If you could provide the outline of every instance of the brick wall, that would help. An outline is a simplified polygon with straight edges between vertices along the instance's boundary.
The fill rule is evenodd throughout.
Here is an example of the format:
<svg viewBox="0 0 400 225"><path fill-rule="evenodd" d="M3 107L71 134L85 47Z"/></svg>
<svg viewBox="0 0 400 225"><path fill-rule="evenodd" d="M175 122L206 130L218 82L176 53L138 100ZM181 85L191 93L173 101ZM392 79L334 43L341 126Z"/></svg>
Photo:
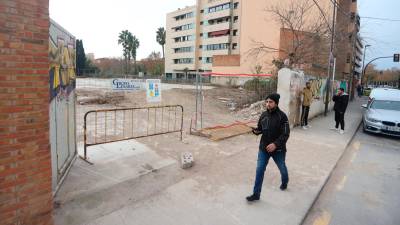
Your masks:
<svg viewBox="0 0 400 225"><path fill-rule="evenodd" d="M234 66L240 66L240 55L214 55L213 58L213 66L217 67L219 66L223 67Z"/></svg>
<svg viewBox="0 0 400 225"><path fill-rule="evenodd" d="M48 58L49 0L0 0L0 7L0 224L30 224L34 225L47 224L52 224L52 203L50 150L49 139L49 78L48 71L49 65Z"/></svg>

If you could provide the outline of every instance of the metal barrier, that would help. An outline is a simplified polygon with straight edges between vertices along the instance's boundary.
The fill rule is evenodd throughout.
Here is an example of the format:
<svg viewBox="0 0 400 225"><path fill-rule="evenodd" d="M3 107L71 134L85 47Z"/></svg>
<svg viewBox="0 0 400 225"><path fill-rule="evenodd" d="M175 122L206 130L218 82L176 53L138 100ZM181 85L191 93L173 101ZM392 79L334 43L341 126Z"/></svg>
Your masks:
<svg viewBox="0 0 400 225"><path fill-rule="evenodd" d="M180 138L182 141L183 123L183 116L184 110L182 105L169 105L165 106L158 106L139 108L106 109L102 110L96 110L88 111L84 116L84 156L79 157L91 164L94 163L89 162L87 156L87 147L97 145L145 137L180 132Z"/></svg>

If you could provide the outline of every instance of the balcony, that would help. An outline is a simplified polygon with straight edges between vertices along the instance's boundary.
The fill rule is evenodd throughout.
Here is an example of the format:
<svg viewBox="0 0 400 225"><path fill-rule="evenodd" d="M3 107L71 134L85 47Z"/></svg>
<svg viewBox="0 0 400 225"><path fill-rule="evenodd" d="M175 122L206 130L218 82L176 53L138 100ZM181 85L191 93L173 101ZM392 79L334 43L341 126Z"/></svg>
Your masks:
<svg viewBox="0 0 400 225"><path fill-rule="evenodd" d="M195 46L195 40L189 41L180 42L176 42L172 40L173 41L168 44L168 48L178 48L190 46Z"/></svg>
<svg viewBox="0 0 400 225"><path fill-rule="evenodd" d="M195 56L195 52L191 52L177 53L173 53L175 52L171 53L170 58L194 58Z"/></svg>
<svg viewBox="0 0 400 225"><path fill-rule="evenodd" d="M221 11L210 13L204 13L202 18L203 20L207 20L207 21L209 20L218 18L231 16L231 11L230 9L226 9Z"/></svg>
<svg viewBox="0 0 400 225"><path fill-rule="evenodd" d="M201 32L206 33L215 31L224 30L230 29L230 22L225 22L223 23L216 24L210 25L202 25L202 27Z"/></svg>
<svg viewBox="0 0 400 225"><path fill-rule="evenodd" d="M223 49L221 50L212 50L208 51L206 50L202 50L202 57L213 57L215 55L228 55L229 51L229 49Z"/></svg>
<svg viewBox="0 0 400 225"><path fill-rule="evenodd" d="M225 43L229 43L229 35L224 35L226 36L214 37L203 39L202 40L202 45L215 44Z"/></svg>

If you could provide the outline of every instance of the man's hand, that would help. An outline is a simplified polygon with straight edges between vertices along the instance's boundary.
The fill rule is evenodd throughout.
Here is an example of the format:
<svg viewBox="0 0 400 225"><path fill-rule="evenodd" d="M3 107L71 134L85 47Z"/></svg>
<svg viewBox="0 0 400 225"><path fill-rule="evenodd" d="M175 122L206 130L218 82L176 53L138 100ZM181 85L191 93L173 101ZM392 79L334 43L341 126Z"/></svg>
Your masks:
<svg viewBox="0 0 400 225"><path fill-rule="evenodd" d="M256 135L258 135L262 133L262 132L256 129L257 128L252 128L252 133Z"/></svg>
<svg viewBox="0 0 400 225"><path fill-rule="evenodd" d="M275 151L276 149L276 145L273 143L269 144L266 148L267 152L271 153Z"/></svg>

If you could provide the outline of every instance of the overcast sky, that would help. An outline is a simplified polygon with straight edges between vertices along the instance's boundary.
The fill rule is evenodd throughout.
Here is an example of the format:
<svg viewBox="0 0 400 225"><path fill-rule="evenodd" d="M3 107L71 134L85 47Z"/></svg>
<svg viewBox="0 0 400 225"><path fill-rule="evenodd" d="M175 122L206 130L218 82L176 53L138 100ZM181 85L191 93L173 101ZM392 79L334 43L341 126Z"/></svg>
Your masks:
<svg viewBox="0 0 400 225"><path fill-rule="evenodd" d="M374 58L384 56L390 56L396 53L400 53L400 0L358 0L358 7L361 18L361 35L363 36L366 43L372 45L367 50L365 63ZM394 63L390 57L389 59L382 59L374 62L378 68L382 69L395 67L400 68L400 63ZM373 17L393 19L398 21L394 22L389 21L368 19L362 17Z"/></svg>
<svg viewBox="0 0 400 225"><path fill-rule="evenodd" d="M155 33L158 27L165 27L166 13L188 6L195 4L196 0L80 0L50 0L50 16L53 19L79 39L82 39L86 53L95 53L95 58L106 57L120 57L122 54L122 47L117 44L119 31L127 29L139 38L140 44L138 51L138 59L146 57L153 51L161 51L161 46L155 41ZM367 43L373 45L367 49L366 62L370 59L375 57L391 55L396 52L400 52L400 22L395 22L376 20L361 18L361 33ZM374 17L396 19L400 20L400 0L358 0L359 13L361 17ZM379 69L395 67L400 68L400 63L392 63L391 59L386 59L375 62Z"/></svg>
<svg viewBox="0 0 400 225"><path fill-rule="evenodd" d="M160 27L165 27L167 13L186 6L195 5L196 0L50 0L50 17L70 32L78 39L82 39L86 53L95 53L95 58L106 57L118 57L122 56L122 48L118 43L118 36L121 31L127 29L139 38L140 44L138 51L138 59L146 57L153 51L162 51L161 47L156 41L156 30Z"/></svg>

